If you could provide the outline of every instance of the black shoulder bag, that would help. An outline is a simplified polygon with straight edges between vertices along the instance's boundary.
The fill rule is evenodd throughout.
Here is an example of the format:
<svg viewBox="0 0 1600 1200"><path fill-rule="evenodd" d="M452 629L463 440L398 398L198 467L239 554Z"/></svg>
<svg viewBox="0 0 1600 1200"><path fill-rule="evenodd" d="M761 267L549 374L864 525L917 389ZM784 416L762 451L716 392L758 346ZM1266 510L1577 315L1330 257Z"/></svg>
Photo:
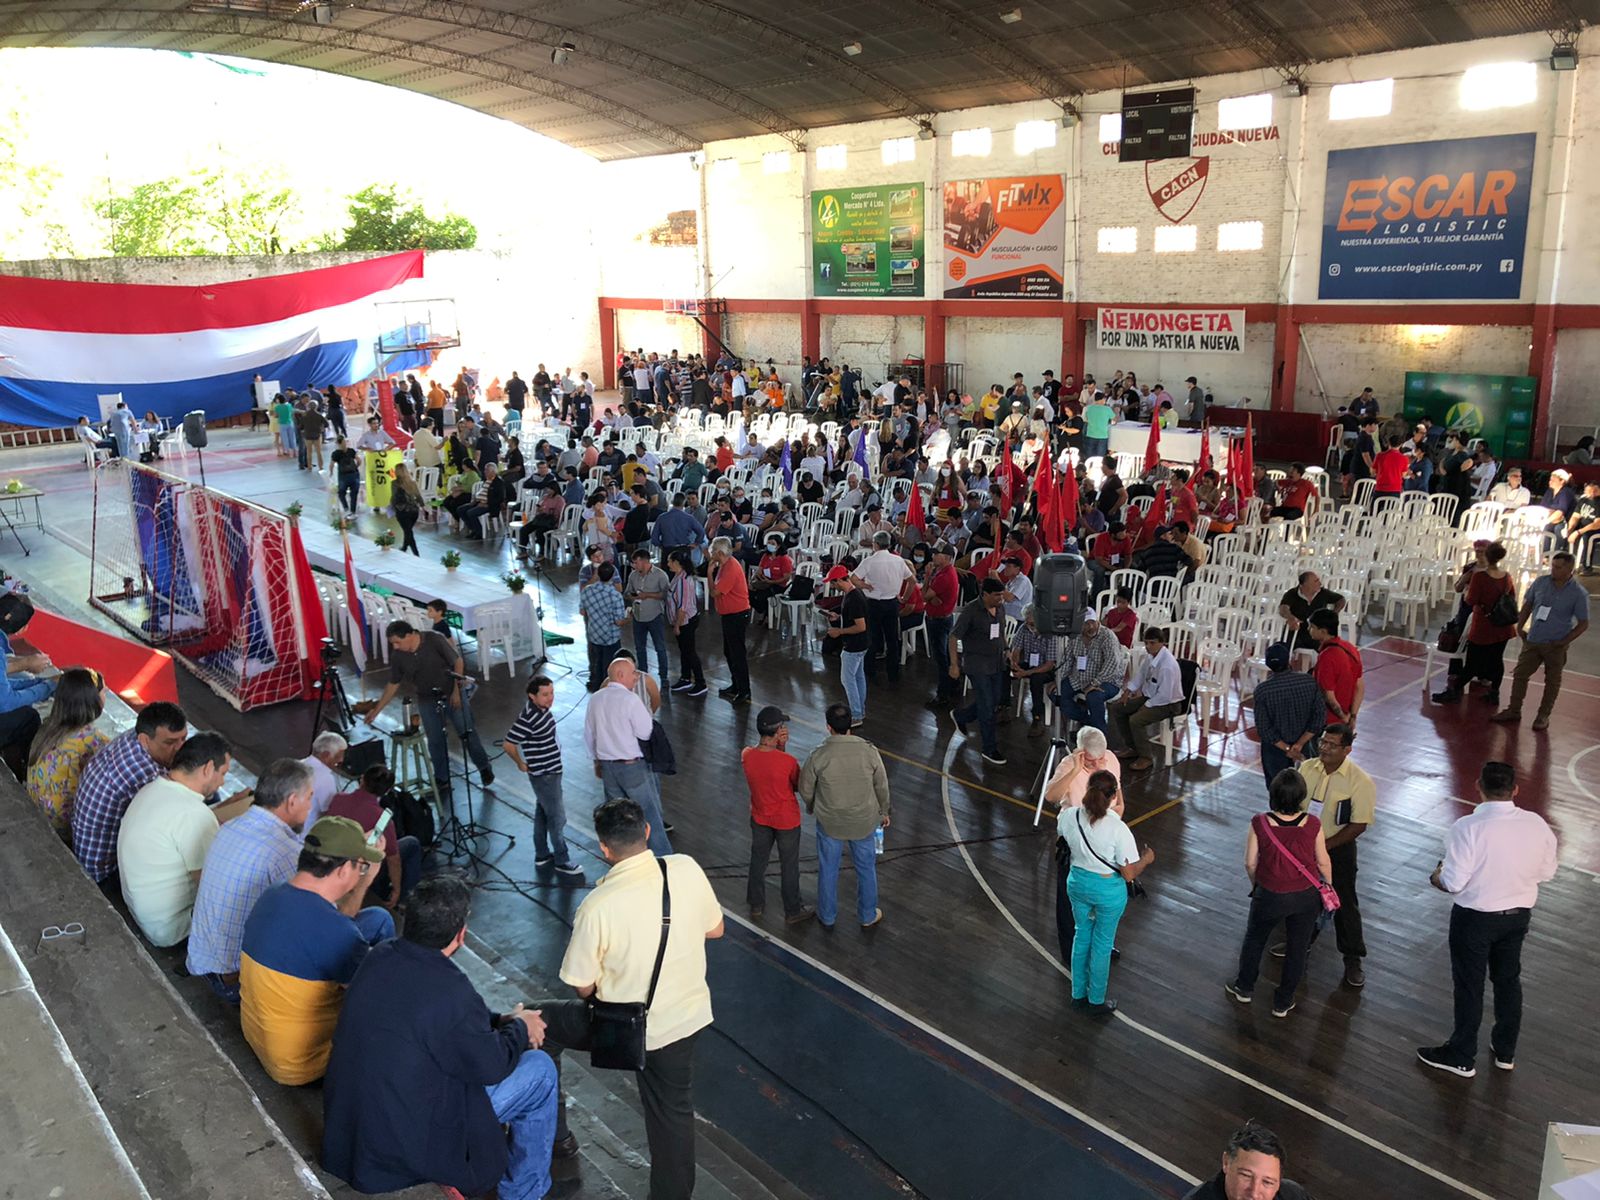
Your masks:
<svg viewBox="0 0 1600 1200"><path fill-rule="evenodd" d="M596 1068L639 1071L644 1069L646 1056L646 1026L648 1011L653 1000L665 956L670 930L670 898L666 861L657 858L663 879L661 937L645 1002L617 1003L592 1000L590 1006L590 1043L591 1065Z"/></svg>
<svg viewBox="0 0 1600 1200"><path fill-rule="evenodd" d="M1080 806L1075 814L1082 841L1096 859L1125 881L1129 900L1146 896L1145 889L1138 879L1125 876L1121 868L1104 859L1089 841L1082 822L1082 810Z"/></svg>

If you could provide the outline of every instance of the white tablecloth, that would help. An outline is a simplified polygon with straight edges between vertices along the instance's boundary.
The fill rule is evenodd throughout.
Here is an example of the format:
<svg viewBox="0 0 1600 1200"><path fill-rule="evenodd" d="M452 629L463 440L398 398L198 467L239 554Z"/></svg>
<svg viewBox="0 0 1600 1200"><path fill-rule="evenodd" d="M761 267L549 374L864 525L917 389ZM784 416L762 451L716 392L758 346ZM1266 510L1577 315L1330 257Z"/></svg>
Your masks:
<svg viewBox="0 0 1600 1200"><path fill-rule="evenodd" d="M366 538L351 537L351 559L360 583L379 587L424 604L435 598L444 600L450 608L461 613L463 630L470 633L478 627L478 610L484 606L510 601L518 655L529 653L544 657L542 632L530 592L512 595L498 577L485 575L468 560L453 572L432 558L421 558L393 549L384 551ZM317 522L300 525L301 538L310 564L344 576L344 554L342 537L328 524Z"/></svg>
<svg viewBox="0 0 1600 1200"><path fill-rule="evenodd" d="M1200 461L1201 431L1197 429L1170 428L1162 431L1159 444L1160 458L1167 462L1193 465ZM1138 422L1116 422L1110 429L1109 448L1112 454L1136 454L1142 458L1148 444L1150 425ZM1211 452L1214 465L1220 471L1225 470L1229 435L1237 436L1240 431L1213 427L1210 431Z"/></svg>

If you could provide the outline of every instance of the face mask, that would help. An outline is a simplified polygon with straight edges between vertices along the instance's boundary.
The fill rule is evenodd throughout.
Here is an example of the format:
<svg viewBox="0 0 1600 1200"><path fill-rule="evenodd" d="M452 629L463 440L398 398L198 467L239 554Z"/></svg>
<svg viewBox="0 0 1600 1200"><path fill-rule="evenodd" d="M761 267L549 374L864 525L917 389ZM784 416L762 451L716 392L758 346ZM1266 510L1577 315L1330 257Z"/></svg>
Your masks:
<svg viewBox="0 0 1600 1200"><path fill-rule="evenodd" d="M946 467L941 470L941 475L944 477L948 477L952 474L950 468Z"/></svg>
<svg viewBox="0 0 1600 1200"><path fill-rule="evenodd" d="M775 555L780 551L780 544L775 542L770 542L767 546L768 552Z"/></svg>

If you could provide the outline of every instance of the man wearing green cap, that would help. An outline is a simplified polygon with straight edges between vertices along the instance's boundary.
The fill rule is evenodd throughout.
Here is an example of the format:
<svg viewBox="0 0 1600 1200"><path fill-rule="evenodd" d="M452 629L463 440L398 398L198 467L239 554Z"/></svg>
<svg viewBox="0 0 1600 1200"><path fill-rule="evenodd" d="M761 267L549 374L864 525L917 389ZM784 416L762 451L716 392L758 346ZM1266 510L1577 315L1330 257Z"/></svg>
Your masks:
<svg viewBox="0 0 1600 1200"><path fill-rule="evenodd" d="M244 1035L269 1075L280 1084L299 1085L320 1079L325 1071L344 991L370 947L395 935L393 918L383 907L361 908L374 874L373 867L384 860L384 846L347 817L323 817L307 832L294 876L262 894L245 924L240 965L241 1022Z"/></svg>

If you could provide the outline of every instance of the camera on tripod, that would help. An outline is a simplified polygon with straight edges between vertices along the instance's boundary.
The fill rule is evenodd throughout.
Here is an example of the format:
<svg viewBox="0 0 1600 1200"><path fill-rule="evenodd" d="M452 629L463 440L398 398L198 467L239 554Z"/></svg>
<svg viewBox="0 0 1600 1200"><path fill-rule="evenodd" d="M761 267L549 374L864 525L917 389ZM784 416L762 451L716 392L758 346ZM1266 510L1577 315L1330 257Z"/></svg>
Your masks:
<svg viewBox="0 0 1600 1200"><path fill-rule="evenodd" d="M330 637L323 637L321 641L321 655L324 663L333 663L339 661L343 654L343 647Z"/></svg>

